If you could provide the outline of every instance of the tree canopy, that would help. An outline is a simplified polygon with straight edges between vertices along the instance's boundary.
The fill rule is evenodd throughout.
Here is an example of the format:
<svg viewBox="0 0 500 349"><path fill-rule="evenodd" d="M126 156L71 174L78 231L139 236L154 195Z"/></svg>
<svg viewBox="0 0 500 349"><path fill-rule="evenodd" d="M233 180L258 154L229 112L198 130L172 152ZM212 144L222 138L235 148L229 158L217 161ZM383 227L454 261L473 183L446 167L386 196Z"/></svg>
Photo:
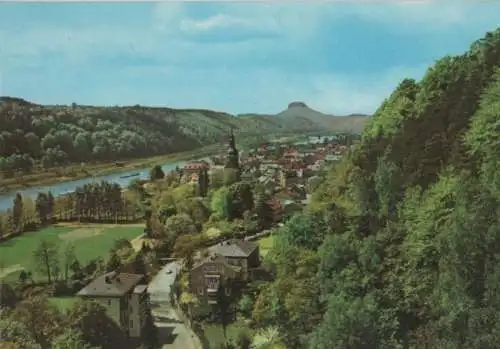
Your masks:
<svg viewBox="0 0 500 349"><path fill-rule="evenodd" d="M309 211L295 217L278 233L274 247L266 257L276 276L275 280L265 285L255 303L253 316L257 326L263 329L277 325L281 336L288 348L334 349L401 348L461 349L500 348L500 299L497 294L500 287L500 215L499 139L500 111L500 28L473 44L467 53L454 57L444 57L429 69L421 81L404 80L382 104L365 129L359 146L328 173L313 195Z"/></svg>

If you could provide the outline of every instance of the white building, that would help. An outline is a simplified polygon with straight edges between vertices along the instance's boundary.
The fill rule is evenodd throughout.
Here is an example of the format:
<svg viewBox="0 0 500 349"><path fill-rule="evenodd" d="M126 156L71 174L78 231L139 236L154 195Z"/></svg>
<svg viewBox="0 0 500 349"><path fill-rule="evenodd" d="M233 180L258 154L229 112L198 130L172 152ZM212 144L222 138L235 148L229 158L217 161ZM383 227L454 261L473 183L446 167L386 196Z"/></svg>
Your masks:
<svg viewBox="0 0 500 349"><path fill-rule="evenodd" d="M128 337L137 338L141 337L145 325L147 313L150 310L147 289L147 284L145 284L145 279L144 275L111 272L97 278L77 293L77 296L97 302L106 308L107 315L116 322Z"/></svg>

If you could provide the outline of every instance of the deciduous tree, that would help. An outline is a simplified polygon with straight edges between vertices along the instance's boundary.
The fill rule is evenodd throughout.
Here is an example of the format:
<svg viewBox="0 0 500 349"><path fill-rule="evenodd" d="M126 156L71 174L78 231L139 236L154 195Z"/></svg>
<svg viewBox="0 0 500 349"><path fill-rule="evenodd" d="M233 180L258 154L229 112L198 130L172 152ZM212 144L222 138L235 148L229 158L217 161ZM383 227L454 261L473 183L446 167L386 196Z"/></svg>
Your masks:
<svg viewBox="0 0 500 349"><path fill-rule="evenodd" d="M48 282L51 283L58 278L59 259L58 252L58 246L53 242L45 239L41 239L36 249L33 253L35 264L40 272L46 275Z"/></svg>

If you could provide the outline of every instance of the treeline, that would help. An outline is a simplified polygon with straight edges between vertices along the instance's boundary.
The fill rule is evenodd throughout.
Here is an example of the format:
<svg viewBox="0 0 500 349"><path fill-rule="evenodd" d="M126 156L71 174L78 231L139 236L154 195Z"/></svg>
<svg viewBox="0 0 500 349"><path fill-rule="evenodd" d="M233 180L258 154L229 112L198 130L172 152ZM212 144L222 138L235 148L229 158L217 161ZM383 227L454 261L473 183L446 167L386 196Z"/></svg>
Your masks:
<svg viewBox="0 0 500 349"><path fill-rule="evenodd" d="M233 128L238 137L263 137L278 134L297 133L305 130L289 122L280 121L272 116L266 117L261 116L238 118L226 113L207 110L178 110L167 108L154 108L138 106L128 107L97 107L73 105L69 106L44 106L30 103L16 98L0 97L0 123L2 127L0 134L0 175L5 178L12 178L16 172L27 173L36 168L47 169L73 163L123 160L191 150L201 146L214 144L226 140L230 129ZM324 129L311 121L312 131Z"/></svg>
<svg viewBox="0 0 500 349"><path fill-rule="evenodd" d="M275 246L267 258L275 273L275 281L266 285L254 300L253 318L256 328L276 328L288 348L341 349L385 348L471 349L500 348L499 254L500 244L500 183L498 170L500 106L500 28L473 44L469 52L457 57L446 57L436 63L420 82L404 80L378 110L363 134L360 146L332 171L314 194L310 211L293 219L277 234Z"/></svg>
<svg viewBox="0 0 500 349"><path fill-rule="evenodd" d="M4 239L22 234L23 232L36 230L44 226L60 221L72 221L102 223L121 223L134 222L143 217L143 213L139 200L133 196L127 197L118 184L103 181L99 183L87 184L79 188L73 193L54 198L51 193L39 193L35 200L17 194L13 201L12 209L0 213L0 239Z"/></svg>
<svg viewBox="0 0 500 349"><path fill-rule="evenodd" d="M15 101L8 101L0 105L0 121L2 128L0 135L0 170L5 177L11 177L17 170L29 172L37 162L44 168L64 165L68 163L111 160L150 156L156 154L163 154L191 149L200 144L183 134L175 120L168 118L160 118L153 113L134 108L97 108L73 106L69 107L48 107ZM183 136L187 141L180 141Z"/></svg>

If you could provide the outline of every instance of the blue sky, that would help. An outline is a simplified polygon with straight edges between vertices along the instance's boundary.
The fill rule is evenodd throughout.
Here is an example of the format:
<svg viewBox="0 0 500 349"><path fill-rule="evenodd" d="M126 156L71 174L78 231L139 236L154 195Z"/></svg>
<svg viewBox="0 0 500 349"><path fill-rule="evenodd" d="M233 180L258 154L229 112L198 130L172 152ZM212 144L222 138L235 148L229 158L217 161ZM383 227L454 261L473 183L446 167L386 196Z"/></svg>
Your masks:
<svg viewBox="0 0 500 349"><path fill-rule="evenodd" d="M0 4L0 95L7 95L47 104L144 105L215 109L235 113L255 112L274 113L281 111L290 101L299 100L318 110L339 115L357 112L372 113L402 78L408 77L420 78L434 61L447 54L462 53L474 41L500 25L500 2L395 1L270 3L185 2L167 3L22 3Z"/></svg>

